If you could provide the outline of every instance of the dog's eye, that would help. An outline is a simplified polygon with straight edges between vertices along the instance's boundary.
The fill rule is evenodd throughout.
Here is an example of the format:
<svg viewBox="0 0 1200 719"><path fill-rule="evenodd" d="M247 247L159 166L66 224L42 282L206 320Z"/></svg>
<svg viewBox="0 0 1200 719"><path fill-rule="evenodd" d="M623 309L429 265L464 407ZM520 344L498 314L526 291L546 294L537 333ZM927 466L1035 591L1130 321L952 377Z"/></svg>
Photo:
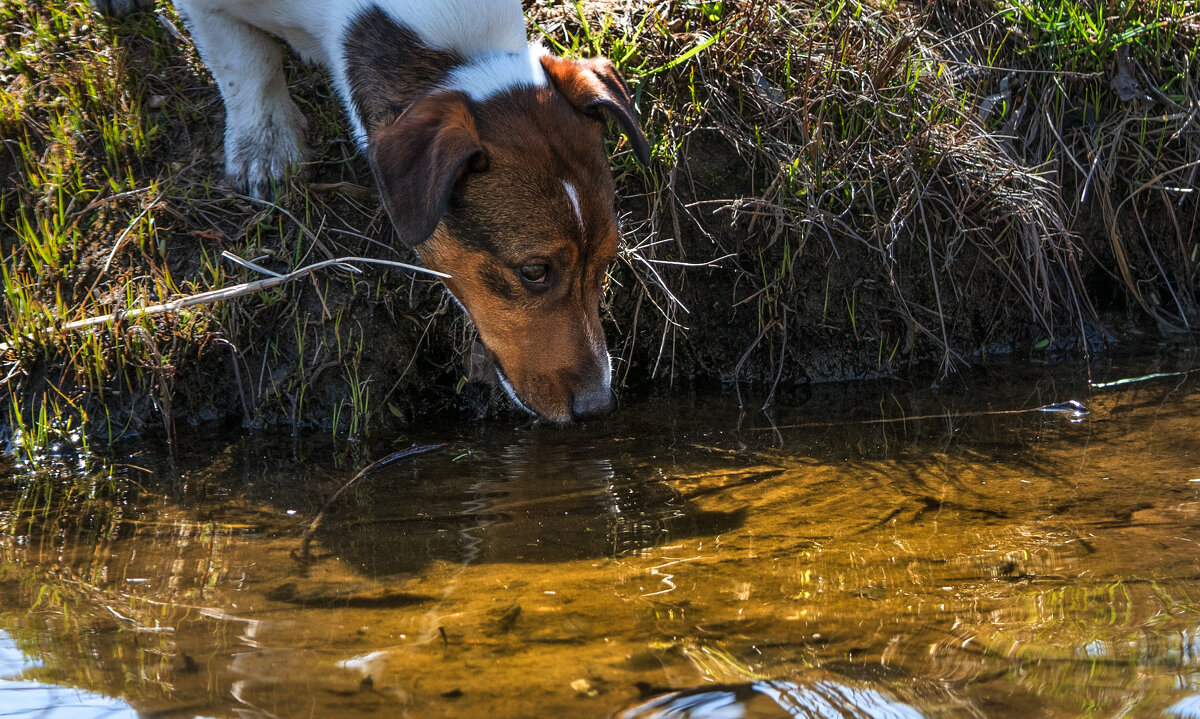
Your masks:
<svg viewBox="0 0 1200 719"><path fill-rule="evenodd" d="M532 283L540 283L545 281L548 270L548 266L544 264L529 264L527 265L522 265L519 269L521 275L525 281Z"/></svg>

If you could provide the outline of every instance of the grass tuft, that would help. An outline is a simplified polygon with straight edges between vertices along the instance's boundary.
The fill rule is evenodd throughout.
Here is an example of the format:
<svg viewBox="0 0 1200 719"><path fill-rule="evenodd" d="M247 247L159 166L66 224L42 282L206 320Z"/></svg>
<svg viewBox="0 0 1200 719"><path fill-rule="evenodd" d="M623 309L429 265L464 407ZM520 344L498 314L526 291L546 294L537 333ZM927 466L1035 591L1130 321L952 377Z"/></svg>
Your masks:
<svg viewBox="0 0 1200 719"><path fill-rule="evenodd" d="M769 384L894 375L915 364L935 361L944 373L997 353L1063 351L1085 356L1140 329L1194 333L1200 321L1197 175L1200 171L1200 18L1193 2L1141 1L1118 3L973 0L915 5L886 2L661 2L574 0L525 3L532 33L561 55L608 55L628 79L652 145L654 164L642 168L615 132L610 142L626 242L604 302L619 379L628 385L704 377ZM323 274L216 303L159 314L136 311L262 277L252 267L221 261L223 251L279 274L338 257L412 260L394 240L323 72L289 59L289 78L309 122L312 159L272 203L257 202L222 189L220 96L170 7L116 21L99 18L82 2L11 0L0 6L0 283L0 372L4 373L10 427L36 447L57 433L113 437L231 416L247 426L325 427L352 437L452 407L478 414L487 399L461 381L474 333L434 281L376 266L361 275ZM80 330L81 321L108 315L113 319Z"/></svg>

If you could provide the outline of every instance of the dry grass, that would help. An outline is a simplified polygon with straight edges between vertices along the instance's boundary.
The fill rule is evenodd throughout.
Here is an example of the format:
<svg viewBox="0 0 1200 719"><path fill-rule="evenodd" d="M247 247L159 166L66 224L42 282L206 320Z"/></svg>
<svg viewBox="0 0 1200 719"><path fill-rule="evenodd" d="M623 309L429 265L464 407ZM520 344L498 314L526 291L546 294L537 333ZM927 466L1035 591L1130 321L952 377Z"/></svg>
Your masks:
<svg viewBox="0 0 1200 719"><path fill-rule="evenodd" d="M731 3L717 21L684 4L647 10L667 14L662 25L719 39L668 81L651 78L648 89L652 131L668 143L666 181L653 188L649 223L634 227L644 245L665 237L690 258L733 255L727 273L711 273L697 292L675 291L682 303L707 309L693 324L684 372L773 381L893 374L915 360L937 359L943 371L990 354L1051 348L1087 357L1149 317L1165 330L1193 330L1197 319L1196 177L1198 100L1197 9L1195 3L1061 3L959 2L922 6L887 3ZM680 52L678 35L656 34L658 57ZM756 328L731 347L725 325ZM1140 96L1121 96L1125 74L1135 75ZM729 300L713 306L715 281Z"/></svg>
<svg viewBox="0 0 1200 719"><path fill-rule="evenodd" d="M656 162L640 169L620 142L612 146L627 242L605 305L620 378L631 386L694 377L784 382L896 374L916 362L938 361L943 371L997 352L1060 350L1086 356L1140 322L1166 332L1193 331L1199 321L1196 177L1200 169L1200 26L1195 2L1090 3L962 0L951 3L756 2L526 3L533 25L559 53L611 56L633 82ZM311 162L274 203L257 203L218 189L221 114L218 94L169 8L111 24L76 2L15 0L0 7L1 240L4 292L3 363L13 428L41 444L82 427L113 435L232 415L248 425L326 426L353 436L452 406L478 414L483 394L463 387L463 360L473 332L433 282L390 271L320 277L172 315L133 317L132 310L259 278L253 271L218 259L225 250L279 273L340 256L413 259L393 245L364 163L348 141L339 110L321 72L292 63L288 71L310 126ZM80 332L65 327L89 317L124 313L124 320Z"/></svg>

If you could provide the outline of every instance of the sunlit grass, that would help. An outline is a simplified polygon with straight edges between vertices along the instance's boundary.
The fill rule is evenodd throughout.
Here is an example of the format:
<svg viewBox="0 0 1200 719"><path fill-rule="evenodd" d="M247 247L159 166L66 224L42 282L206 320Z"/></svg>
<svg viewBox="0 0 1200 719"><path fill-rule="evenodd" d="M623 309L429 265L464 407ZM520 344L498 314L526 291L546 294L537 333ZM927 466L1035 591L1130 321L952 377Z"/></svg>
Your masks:
<svg viewBox="0 0 1200 719"><path fill-rule="evenodd" d="M1014 39L1019 51L1040 54L1055 69L1074 72L1101 71L1124 50L1138 59L1159 63L1165 54L1174 51L1185 29L1185 21L1196 12L1195 4L1177 0L1153 0L1110 4L1069 1L1055 2L1000 2L1002 17L1016 25L1016 29L1027 31L1024 40ZM1195 50L1185 55L1195 58Z"/></svg>
<svg viewBox="0 0 1200 719"><path fill-rule="evenodd" d="M606 301L620 378L748 377L773 383L837 376L887 376L921 361L938 360L945 371L972 361L972 353L1094 345L1103 309L1170 331L1196 330L1200 248L1195 237L1198 136L1189 130L1200 93L1200 26L1193 2L928 3L920 11L887 1L615 4L569 0L526 4L530 33L559 55L610 57L630 82L655 162L642 168L617 132L609 134L626 243ZM397 257L362 158L353 148L323 71L291 60L287 70L309 123L313 162L273 203L254 203L220 188L220 98L171 8L118 20L99 18L84 2L12 0L0 5L0 175L0 276L4 322L0 329L10 426L34 427L46 413L102 435L174 428L175 417L240 416L246 425L326 426L341 435L364 436L376 425L412 421L416 407L455 404L471 332L433 284L385 274L357 280L337 276L170 316L126 320L80 333L63 325L251 279L249 270L221 264L223 249L281 271L338 253Z"/></svg>
<svg viewBox="0 0 1200 719"><path fill-rule="evenodd" d="M0 330L6 373L8 424L32 458L54 432L52 417L106 437L135 430L157 414L168 433L172 433L176 369L215 347L238 348L224 337L236 336L239 324L225 306L196 308L172 317L133 319L84 331L63 331L65 323L159 303L223 285L231 280L218 258L223 249L251 255L296 231L279 212L254 213L241 235L230 236L213 227L213 196L208 176L179 177L182 161L168 161L186 125L211 116L194 108L217 99L211 84L196 105L170 87L151 89L165 77L186 85L200 66L191 47L165 28L182 26L168 9L119 21L100 18L83 2L12 2L0 8L0 118L11 163L0 167L11 180L0 192L1 262L5 321ZM278 291L261 296L260 318L286 305L290 295ZM298 265L309 257L307 243L288 240L293 246L282 255ZM366 422L361 401L352 401L355 428ZM219 142L219 122L198 133ZM323 212L314 208L307 221L320 226Z"/></svg>

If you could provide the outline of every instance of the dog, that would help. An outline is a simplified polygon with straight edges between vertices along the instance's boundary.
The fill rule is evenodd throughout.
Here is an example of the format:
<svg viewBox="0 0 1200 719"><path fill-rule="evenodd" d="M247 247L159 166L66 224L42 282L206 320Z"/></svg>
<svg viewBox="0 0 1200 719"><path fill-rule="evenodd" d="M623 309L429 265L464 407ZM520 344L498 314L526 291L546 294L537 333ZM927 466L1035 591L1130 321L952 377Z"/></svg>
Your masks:
<svg viewBox="0 0 1200 719"><path fill-rule="evenodd" d="M528 42L520 0L173 0L219 89L226 109L225 168L229 181L260 197L301 161L306 123L286 88L278 38L287 41L304 59L327 66L360 148L368 158L384 207L402 243L414 249L429 268L448 274L444 285L472 319L498 380L516 404L533 414L561 424L606 414L612 403L611 364L598 312L604 278L619 249L614 187L604 144L605 119L620 127L642 164L650 163L650 148L636 116L628 85L607 58L575 60L552 56L540 44ZM117 14L145 6L148 0L92 0L97 9Z"/></svg>

